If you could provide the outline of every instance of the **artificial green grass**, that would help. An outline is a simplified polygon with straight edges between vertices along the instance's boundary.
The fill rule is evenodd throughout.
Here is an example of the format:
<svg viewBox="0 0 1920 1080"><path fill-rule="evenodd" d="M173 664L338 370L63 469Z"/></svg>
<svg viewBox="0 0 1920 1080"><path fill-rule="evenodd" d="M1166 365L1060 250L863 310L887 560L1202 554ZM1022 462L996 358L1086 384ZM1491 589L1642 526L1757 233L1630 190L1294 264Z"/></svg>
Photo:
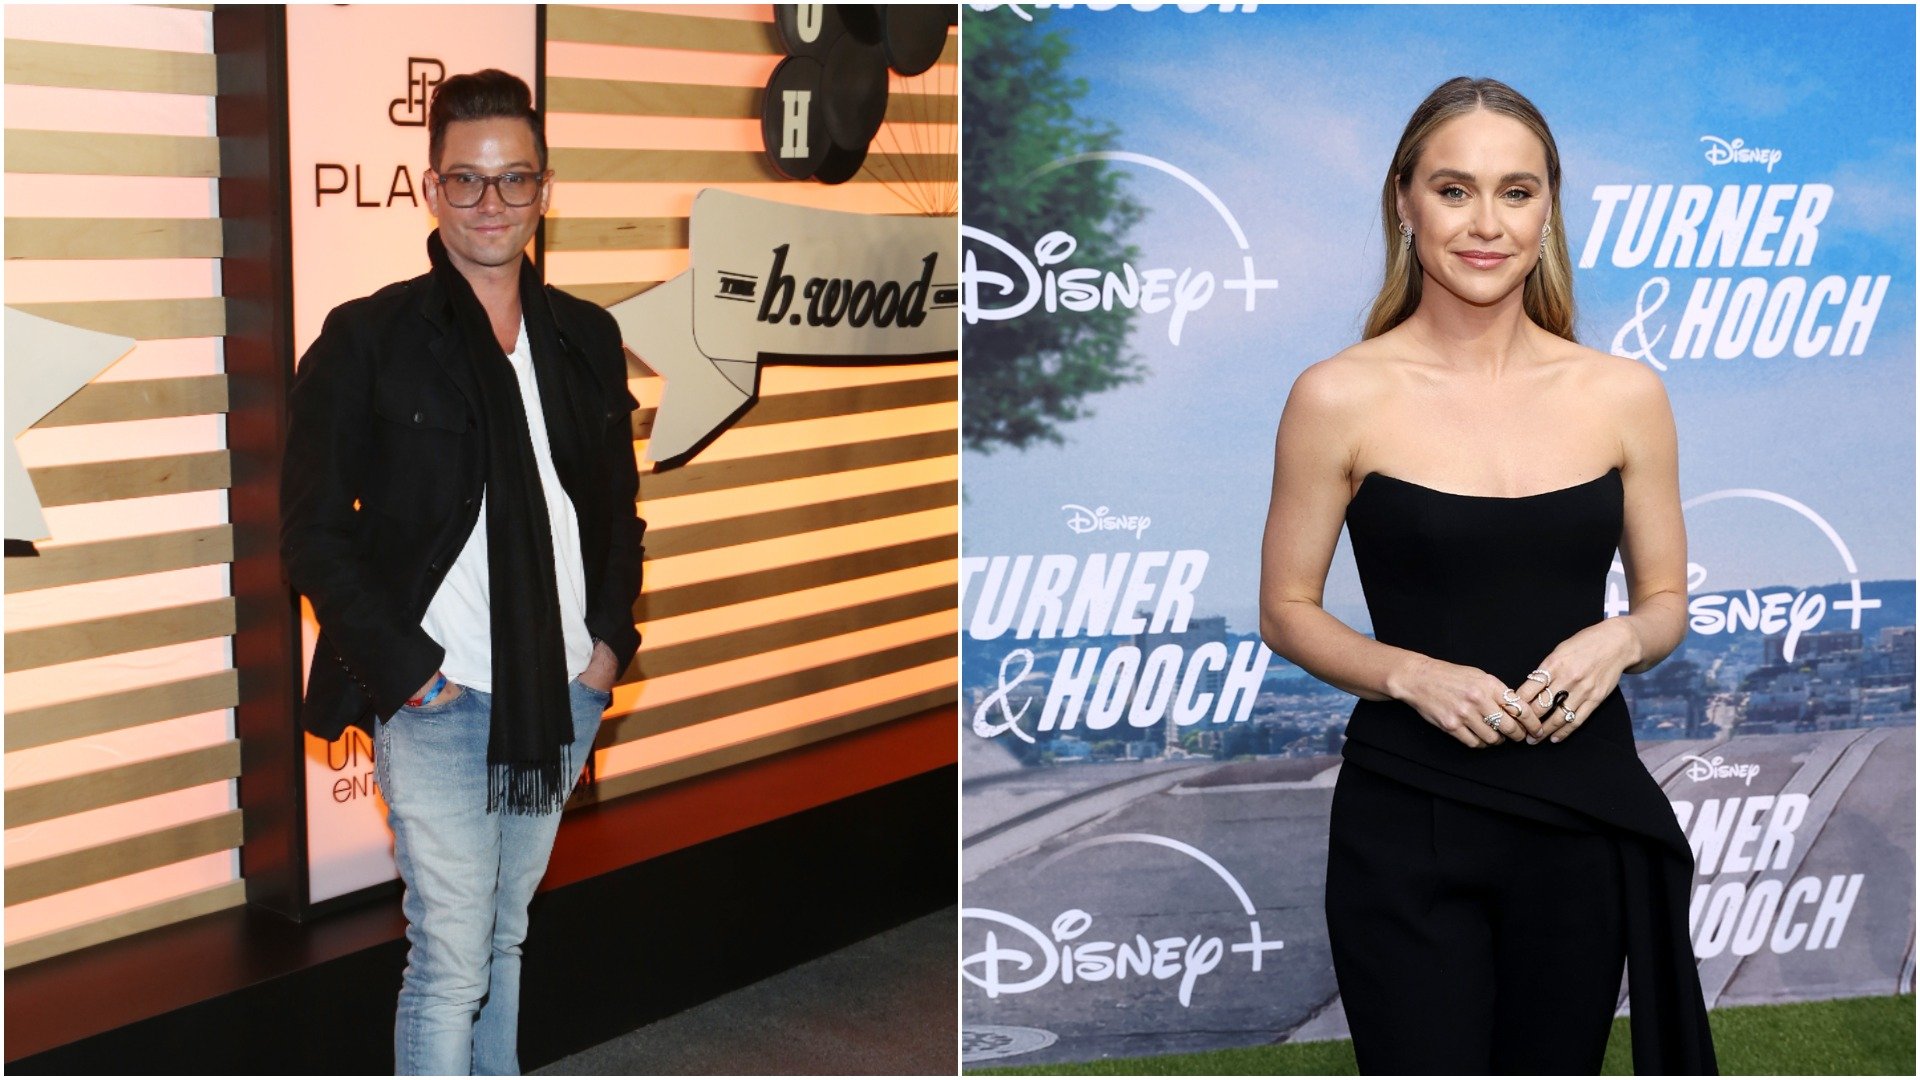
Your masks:
<svg viewBox="0 0 1920 1080"><path fill-rule="evenodd" d="M1724 1008L1709 1013L1722 1075L1915 1075L1915 998L1914 994L1777 1005ZM968 1074L1135 1075L1355 1075L1357 1071L1349 1040L1332 1040L1150 1057L1118 1058L1082 1063L1044 1066L968 1069ZM1601 1074L1632 1075L1629 1019L1616 1018Z"/></svg>
<svg viewBox="0 0 1920 1080"><path fill-rule="evenodd" d="M1709 1012L1721 1073L1744 1075L1782 1074L1805 1075L1915 1075L1915 995L1857 998L1791 1004L1720 1009ZM1631 1075L1630 1043L1624 1018L1617 1020L1602 1070L1608 1075Z"/></svg>

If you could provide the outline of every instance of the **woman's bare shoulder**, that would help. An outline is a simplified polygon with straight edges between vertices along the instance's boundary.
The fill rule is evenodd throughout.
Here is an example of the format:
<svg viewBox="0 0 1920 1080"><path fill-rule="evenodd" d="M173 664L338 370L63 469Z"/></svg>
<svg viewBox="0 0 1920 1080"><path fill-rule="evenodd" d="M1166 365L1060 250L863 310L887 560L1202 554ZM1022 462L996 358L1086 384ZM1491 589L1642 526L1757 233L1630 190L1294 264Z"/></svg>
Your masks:
<svg viewBox="0 0 1920 1080"><path fill-rule="evenodd" d="M1658 372L1642 361L1618 356L1585 346L1565 342L1565 358L1570 365L1581 390L1595 400L1608 402L1634 414L1651 407L1667 409L1664 381Z"/></svg>
<svg viewBox="0 0 1920 1080"><path fill-rule="evenodd" d="M1297 376L1289 400L1290 408L1296 404L1315 413L1337 415L1371 406L1385 390L1390 353L1374 339L1360 342L1332 356L1310 365Z"/></svg>

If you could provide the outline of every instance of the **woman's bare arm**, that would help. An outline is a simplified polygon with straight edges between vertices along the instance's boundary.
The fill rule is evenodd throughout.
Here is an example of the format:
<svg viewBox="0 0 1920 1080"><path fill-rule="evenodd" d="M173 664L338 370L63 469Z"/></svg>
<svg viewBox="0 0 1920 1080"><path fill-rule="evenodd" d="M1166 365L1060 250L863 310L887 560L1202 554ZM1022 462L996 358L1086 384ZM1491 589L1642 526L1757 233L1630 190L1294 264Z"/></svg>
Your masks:
<svg viewBox="0 0 1920 1080"><path fill-rule="evenodd" d="M1676 428L1663 382L1655 372L1636 364L1622 379L1622 478L1624 490L1624 524L1619 548L1628 586L1630 612L1613 620L1631 629L1635 651L1623 671L1635 674L1652 668L1677 648L1686 634L1686 535L1679 493Z"/></svg>
<svg viewBox="0 0 1920 1080"><path fill-rule="evenodd" d="M1350 496L1354 425L1349 421L1365 392L1343 379L1336 360L1313 365L1298 377L1288 398L1277 433L1271 498L1262 547L1260 603L1262 637L1273 651L1324 681L1369 700L1389 699L1399 671L1420 659L1417 654L1373 641L1342 623L1322 608L1324 585Z"/></svg>

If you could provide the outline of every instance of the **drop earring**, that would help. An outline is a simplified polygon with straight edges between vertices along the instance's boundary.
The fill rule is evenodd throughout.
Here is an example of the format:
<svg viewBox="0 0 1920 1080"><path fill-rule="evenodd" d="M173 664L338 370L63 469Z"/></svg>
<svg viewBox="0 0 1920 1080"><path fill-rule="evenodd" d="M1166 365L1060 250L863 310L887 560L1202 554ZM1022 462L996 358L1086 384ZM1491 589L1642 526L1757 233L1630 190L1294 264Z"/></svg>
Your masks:
<svg viewBox="0 0 1920 1080"><path fill-rule="evenodd" d="M1411 226L1404 221L1399 224L1399 229L1401 236L1401 245L1403 250L1411 248L1413 236L1413 231Z"/></svg>

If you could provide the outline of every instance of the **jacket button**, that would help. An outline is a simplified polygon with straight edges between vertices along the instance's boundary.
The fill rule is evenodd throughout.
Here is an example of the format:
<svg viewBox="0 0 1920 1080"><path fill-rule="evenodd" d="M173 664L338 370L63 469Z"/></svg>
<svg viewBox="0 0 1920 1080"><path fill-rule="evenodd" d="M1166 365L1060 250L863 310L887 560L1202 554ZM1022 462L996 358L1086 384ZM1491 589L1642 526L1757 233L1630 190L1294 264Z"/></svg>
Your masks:
<svg viewBox="0 0 1920 1080"><path fill-rule="evenodd" d="M417 411L413 416L413 422L416 424L420 424L424 422L424 413L421 411Z"/></svg>

